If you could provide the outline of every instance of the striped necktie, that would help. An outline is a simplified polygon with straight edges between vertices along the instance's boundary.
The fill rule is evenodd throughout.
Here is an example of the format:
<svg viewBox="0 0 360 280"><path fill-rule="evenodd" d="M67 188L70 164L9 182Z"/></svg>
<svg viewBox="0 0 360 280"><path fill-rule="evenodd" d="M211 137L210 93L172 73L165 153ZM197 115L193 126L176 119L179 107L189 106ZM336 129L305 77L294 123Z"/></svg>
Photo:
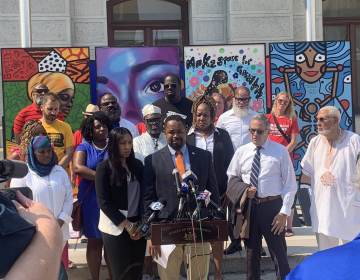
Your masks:
<svg viewBox="0 0 360 280"><path fill-rule="evenodd" d="M262 147L261 146L257 146L256 148L256 152L253 160L251 170L250 181L251 185L257 188L258 188L258 175L259 177L261 167L260 162L260 151Z"/></svg>

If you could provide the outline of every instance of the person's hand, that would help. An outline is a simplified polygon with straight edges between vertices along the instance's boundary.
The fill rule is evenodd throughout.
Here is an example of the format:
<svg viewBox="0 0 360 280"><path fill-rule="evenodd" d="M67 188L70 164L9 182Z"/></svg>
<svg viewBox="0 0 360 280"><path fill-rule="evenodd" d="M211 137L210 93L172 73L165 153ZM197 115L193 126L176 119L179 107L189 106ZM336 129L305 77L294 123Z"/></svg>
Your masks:
<svg viewBox="0 0 360 280"><path fill-rule="evenodd" d="M45 228L47 226L53 227L55 224L58 228L58 223L54 216L49 210L49 209L42 204L37 202L35 202L30 199L26 197L20 192L16 190L16 201L13 201L19 213L23 218L32 223L39 229Z"/></svg>
<svg viewBox="0 0 360 280"><path fill-rule="evenodd" d="M141 238L140 231L138 229L137 223L133 223L128 220L126 220L122 223L124 223L124 226L129 235L131 239L135 240L139 240Z"/></svg>
<svg viewBox="0 0 360 280"><path fill-rule="evenodd" d="M161 256L161 250L159 245L152 245L152 244L151 240L148 240L149 244L149 252L150 256L152 256L154 258L160 258Z"/></svg>
<svg viewBox="0 0 360 280"><path fill-rule="evenodd" d="M17 191L16 196L17 201L13 201L18 211L19 215L35 225L37 230L31 242L25 250L19 257L13 265L5 277L5 280L13 280L26 279L30 280L47 279L56 280L59 268L63 246L63 240L62 233L56 219L46 207L40 203L34 202Z"/></svg>
<svg viewBox="0 0 360 280"><path fill-rule="evenodd" d="M254 198L257 191L257 188L253 186L250 186L247 190L247 197L250 198Z"/></svg>
<svg viewBox="0 0 360 280"><path fill-rule="evenodd" d="M276 234L279 235L285 230L286 221L287 219L287 215L282 213L278 213L274 218L272 223L272 227L271 231L276 235Z"/></svg>

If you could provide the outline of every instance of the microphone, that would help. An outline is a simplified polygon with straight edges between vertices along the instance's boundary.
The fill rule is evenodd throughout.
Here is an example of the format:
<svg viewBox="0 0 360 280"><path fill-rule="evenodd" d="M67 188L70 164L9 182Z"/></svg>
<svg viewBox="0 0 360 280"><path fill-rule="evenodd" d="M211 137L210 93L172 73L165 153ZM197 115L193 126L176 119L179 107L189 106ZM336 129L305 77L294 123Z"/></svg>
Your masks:
<svg viewBox="0 0 360 280"><path fill-rule="evenodd" d="M177 168L174 168L172 172L173 176L174 174L175 182L176 186L178 195L180 194L181 188L181 183L180 176L179 172Z"/></svg>
<svg viewBox="0 0 360 280"><path fill-rule="evenodd" d="M182 176L182 180L185 182L196 181L198 179L196 174L190 170L187 170Z"/></svg>
<svg viewBox="0 0 360 280"><path fill-rule="evenodd" d="M197 206L193 213L192 217L198 217L200 214L201 208L203 208L205 204L206 208L207 207L210 201L210 198L211 192L210 192L206 190L205 191L200 193L196 196Z"/></svg>
<svg viewBox="0 0 360 280"><path fill-rule="evenodd" d="M215 208L217 212L221 212L219 213L224 214L224 210L210 198L211 194L211 192L205 189L202 193L199 194L203 194L206 197L205 202L206 207L208 207L209 204Z"/></svg>
<svg viewBox="0 0 360 280"><path fill-rule="evenodd" d="M166 206L166 201L164 200L159 200L161 201L153 202L149 205L149 207L152 211L151 215L149 217L144 224L141 225L140 230L141 235L143 236L147 235L148 232L150 227L151 222L155 219L156 215Z"/></svg>
<svg viewBox="0 0 360 280"><path fill-rule="evenodd" d="M16 160L0 160L0 178L22 178L27 175L28 171L28 167L27 166L24 162Z"/></svg>
<svg viewBox="0 0 360 280"><path fill-rule="evenodd" d="M195 188L194 181L196 181L198 179L196 174L190 170L187 170L182 176L182 178L183 182L187 183L190 187L191 192L195 193L196 189Z"/></svg>

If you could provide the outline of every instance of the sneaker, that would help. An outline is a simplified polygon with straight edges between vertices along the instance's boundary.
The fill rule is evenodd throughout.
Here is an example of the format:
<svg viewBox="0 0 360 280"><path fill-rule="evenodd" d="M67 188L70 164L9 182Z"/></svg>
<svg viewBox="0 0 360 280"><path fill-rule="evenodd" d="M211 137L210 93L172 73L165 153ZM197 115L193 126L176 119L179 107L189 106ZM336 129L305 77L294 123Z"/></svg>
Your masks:
<svg viewBox="0 0 360 280"><path fill-rule="evenodd" d="M292 229L287 229L286 228L285 237L289 237L294 236L294 231L293 233Z"/></svg>

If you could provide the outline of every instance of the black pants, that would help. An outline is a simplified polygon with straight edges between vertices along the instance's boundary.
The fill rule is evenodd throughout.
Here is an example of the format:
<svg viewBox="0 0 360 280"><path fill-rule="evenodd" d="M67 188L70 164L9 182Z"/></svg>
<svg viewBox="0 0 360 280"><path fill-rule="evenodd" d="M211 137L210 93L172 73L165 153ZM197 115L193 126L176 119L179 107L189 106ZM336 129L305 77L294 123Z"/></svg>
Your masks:
<svg viewBox="0 0 360 280"><path fill-rule="evenodd" d="M280 211L282 204L282 199L280 198L275 200L270 201L259 204L252 203L249 239L245 241L247 252L247 280L260 280L260 258L261 242L262 236L264 236L273 260L275 264L277 279L285 279L286 275L290 272L290 270L287 258L287 251L284 231L279 235L274 235L271 231L271 224L274 218Z"/></svg>
<svg viewBox="0 0 360 280"><path fill-rule="evenodd" d="M113 280L136 280L142 278L142 273L145 253L146 245L146 241L143 237L139 240L132 240L125 230L122 234L118 236L108 235L110 234L103 233L103 240L106 251L108 258Z"/></svg>

